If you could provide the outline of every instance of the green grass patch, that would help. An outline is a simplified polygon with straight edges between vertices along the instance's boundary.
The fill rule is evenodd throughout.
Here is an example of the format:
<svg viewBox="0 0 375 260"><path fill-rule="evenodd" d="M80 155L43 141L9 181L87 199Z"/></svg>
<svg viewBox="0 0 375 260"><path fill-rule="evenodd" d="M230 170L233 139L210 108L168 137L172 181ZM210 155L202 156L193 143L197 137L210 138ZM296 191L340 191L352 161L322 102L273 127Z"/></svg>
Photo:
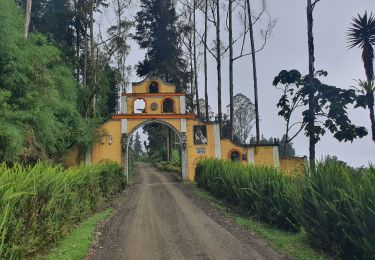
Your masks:
<svg viewBox="0 0 375 260"><path fill-rule="evenodd" d="M94 231L96 226L99 222L107 219L113 215L113 209L108 209L94 215L83 222L64 239L49 255L44 258L47 260L74 260L83 259L87 255L89 247L94 237Z"/></svg>
<svg viewBox="0 0 375 260"><path fill-rule="evenodd" d="M239 214L229 210L227 206L221 201L215 198L205 191L194 185L193 190L199 197L208 201L210 206L218 210L225 215L233 218L237 224L244 227L251 232L255 233L256 235L265 239L269 242L274 249L294 259L303 260L309 260L330 259L326 255L311 248L307 241L307 235L302 232L297 233L280 230L261 223L261 222L251 218L242 216Z"/></svg>
<svg viewBox="0 0 375 260"><path fill-rule="evenodd" d="M307 235L304 233L293 233L280 230L267 226L256 220L239 216L234 216L236 223L240 225L253 232L259 236L264 238L270 242L273 247L278 251L294 259L305 260L310 260L327 259L329 258L322 253L320 253L313 249L308 245L307 239Z"/></svg>

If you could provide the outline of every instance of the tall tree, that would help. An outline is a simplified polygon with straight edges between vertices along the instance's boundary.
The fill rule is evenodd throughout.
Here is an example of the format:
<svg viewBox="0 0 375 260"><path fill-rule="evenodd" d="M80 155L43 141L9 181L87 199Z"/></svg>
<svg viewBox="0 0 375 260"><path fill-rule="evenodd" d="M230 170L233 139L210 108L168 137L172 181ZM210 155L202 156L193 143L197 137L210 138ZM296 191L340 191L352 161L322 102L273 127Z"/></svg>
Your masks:
<svg viewBox="0 0 375 260"><path fill-rule="evenodd" d="M233 61L234 63L233 56L233 6L233 0L228 0L228 15L229 29L228 27L229 33L228 32L229 42L229 81L230 99L229 110L230 124L229 129L230 139L233 139L234 112L233 99L234 86L233 71Z"/></svg>
<svg viewBox="0 0 375 260"><path fill-rule="evenodd" d="M234 68L234 62L244 57L249 56L261 51L265 46L272 33L273 28L275 27L276 21L272 19L267 9L267 0L262 0L260 10L256 14L251 8L248 8L247 1L239 2L231 0L228 6L228 29L229 41L228 45L229 51L229 78L230 100L230 109L229 113L230 117L230 127L231 137L233 137L233 116L234 112L233 97L234 92L233 88L234 84L234 78L233 74ZM234 13L233 3L237 3L236 7L241 6L241 7L237 15L243 23L243 28L242 32L236 28L235 32L240 32L238 36L233 36L233 11ZM261 24L265 26L260 30L260 34L261 44L257 49L255 46L254 31L255 24L260 24L264 16L268 16L268 23ZM234 56L234 47L237 42L241 42L240 50L236 56ZM247 34L249 34L250 45L250 49L248 52L245 47ZM258 90L257 84L256 69L253 72L255 83L255 89ZM255 59L252 59L252 66L256 68L256 64ZM251 19L247 19L249 15Z"/></svg>
<svg viewBox="0 0 375 260"><path fill-rule="evenodd" d="M305 135L312 138L314 147L328 129L338 141L352 141L357 138L361 138L367 135L367 130L363 127L358 127L353 124L348 116L347 110L349 105L353 105L358 106L357 96L354 90L346 90L324 84L316 77L321 76L326 76L328 72L322 71L318 71L313 79L314 83L311 86L310 75L302 76L300 72L296 70L287 71L283 70L279 74L273 81L273 86L283 85L282 89L283 93L277 105L280 109L278 114L284 118L286 122L286 130L285 134L286 142L291 142L300 132L304 131ZM300 119L296 122L291 122L291 119L294 115L296 111L301 111ZM311 93L314 98L312 115L310 112L309 100ZM314 128L311 128L311 118L313 118ZM296 129L293 134L291 134L291 129Z"/></svg>
<svg viewBox="0 0 375 260"><path fill-rule="evenodd" d="M314 115L314 107L318 106L318 104L314 103L314 90L315 86L314 85L315 69L314 64L315 60L314 51L313 23L313 13L315 6L320 0L307 0L307 6L306 10L307 16L307 25L308 47L309 68L308 81L309 86L308 103L308 109L306 117L307 119L307 128L311 129L312 132L315 127L315 121L316 119ZM315 145L318 140L312 135L308 135L309 141L309 158L311 165L315 165L316 153L315 149Z"/></svg>
<svg viewBox="0 0 375 260"><path fill-rule="evenodd" d="M205 0L204 5L204 80L205 96L205 100L204 98L205 104L204 102L205 110L205 120L208 121L209 121L209 108L208 101L208 78L207 59L207 50L206 45L207 47L208 29L208 1L210 0Z"/></svg>
<svg viewBox="0 0 375 260"><path fill-rule="evenodd" d="M215 115L210 106L208 106L208 111L206 111L206 105L205 107L206 101L202 98L200 98L199 101L200 107L202 108L201 111L201 120L204 120L208 122L214 119ZM207 120L207 116L208 114L208 118Z"/></svg>
<svg viewBox="0 0 375 260"><path fill-rule="evenodd" d="M186 71L186 63L182 56L182 52L178 29L177 28L177 17L174 4L172 0L159 1L157 0L141 0L141 9L136 16L136 32L134 38L142 49L146 49L146 55L144 60L137 65L137 75L144 76L152 71L156 71L160 74L165 76L166 81L172 82L176 84L179 91L182 91L184 86L180 83L187 82L188 74Z"/></svg>
<svg viewBox="0 0 375 260"><path fill-rule="evenodd" d="M218 119L220 130L220 135L222 135L222 96L221 98L222 93L222 89L221 68L221 54L222 56L221 49L221 37L220 28L221 24L220 19L220 0L216 0L216 20L215 24L216 30L216 48L217 76L217 85L218 105Z"/></svg>
<svg viewBox="0 0 375 260"><path fill-rule="evenodd" d="M372 45L375 45L375 18L371 13L368 17L367 12L362 16L358 15L358 18L353 17L353 21L349 30L348 39L349 37L349 48L358 47L362 49L362 59L365 71L367 82L360 82L360 86L365 94L366 101L370 114L370 118L372 133L372 139L375 143L375 128L374 95L375 88L374 83L374 70L373 66L374 60L374 50Z"/></svg>
<svg viewBox="0 0 375 260"><path fill-rule="evenodd" d="M32 1L33 0L25 0L25 12L24 29L24 36L27 40L29 31L31 17Z"/></svg>
<svg viewBox="0 0 375 260"><path fill-rule="evenodd" d="M197 21L196 15L197 7L197 1L199 0L193 0L193 47L194 67L194 85L195 91L196 103L197 115L200 115L199 93L198 80L197 57L197 50L196 37L197 25L196 27Z"/></svg>
<svg viewBox="0 0 375 260"><path fill-rule="evenodd" d="M252 127L253 129L255 116L254 105L249 98L244 95L240 93L233 96L233 116L232 120L233 126L232 139L235 139L244 144L249 139L250 134ZM230 106L227 106L228 110L230 110Z"/></svg>
<svg viewBox="0 0 375 260"><path fill-rule="evenodd" d="M256 135L256 139L258 144L260 140L260 128L259 115L258 94L258 82L257 78L256 57L256 52L254 40L253 24L252 17L252 13L251 9L250 0L246 0L247 9L248 13L249 28L250 34L249 33L251 47L252 65L253 78L254 86L254 95L255 115Z"/></svg>

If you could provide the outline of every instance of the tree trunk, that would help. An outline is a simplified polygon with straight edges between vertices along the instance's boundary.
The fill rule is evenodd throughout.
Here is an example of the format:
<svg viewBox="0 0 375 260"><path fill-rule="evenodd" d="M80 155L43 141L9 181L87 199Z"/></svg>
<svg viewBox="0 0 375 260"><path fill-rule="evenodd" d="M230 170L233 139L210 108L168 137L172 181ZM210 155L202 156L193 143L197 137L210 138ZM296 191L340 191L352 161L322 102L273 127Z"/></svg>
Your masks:
<svg viewBox="0 0 375 260"><path fill-rule="evenodd" d="M228 8L229 28L229 80L230 100L230 116L229 121L230 119L229 133L230 139L234 140L233 139L233 122L234 118L233 93L234 84L233 81L233 62L234 64L233 55L233 26L232 19L233 13L232 6L233 0L229 0Z"/></svg>
<svg viewBox="0 0 375 260"><path fill-rule="evenodd" d="M87 25L88 27L87 20L87 16L85 19L85 27L84 34L85 32L84 39L84 56L83 73L83 87L84 89L87 85L87 81L88 61L88 38Z"/></svg>
<svg viewBox="0 0 375 260"><path fill-rule="evenodd" d="M313 129L315 124L315 117L313 116L314 110L314 105L313 101L314 95L314 90L313 86L314 82L314 75L315 71L314 64L315 59L314 56L314 50L313 27L313 8L311 0L307 0L307 14L308 44L309 66L309 85L310 89L309 94L309 108L308 108L310 116L309 127L311 129ZM312 131L309 136L309 157L311 166L315 166L315 147L316 143Z"/></svg>
<svg viewBox="0 0 375 260"><path fill-rule="evenodd" d="M222 85L221 76L221 52L220 47L221 49L220 30L220 0L216 0L216 13L217 11L216 17L217 15L216 24L216 52L217 58L216 56L217 62L217 82L218 102L218 118L220 131L220 135L222 138L222 110L221 91Z"/></svg>
<svg viewBox="0 0 375 260"><path fill-rule="evenodd" d="M251 9L250 0L247 0L247 8L249 19L249 24L250 38L251 46L253 75L254 89L254 99L256 127L256 143L259 144L260 142L260 132L259 115L258 94L258 83L257 79L256 58L256 53L254 41L254 36L252 20Z"/></svg>
<svg viewBox="0 0 375 260"><path fill-rule="evenodd" d="M25 12L24 29L24 38L27 39L28 37L29 30L30 24L31 16L32 0L25 0Z"/></svg>
<svg viewBox="0 0 375 260"><path fill-rule="evenodd" d="M80 30L79 26L78 17L74 18L76 19L74 28L76 35L76 58L79 62L80 58ZM77 65L76 72L76 79L79 84L80 74L80 67L81 66Z"/></svg>
<svg viewBox="0 0 375 260"><path fill-rule="evenodd" d="M190 68L190 91L191 93L190 100L191 111L193 114L195 110L194 107L194 67L193 46L193 42L192 37L193 39L192 33L190 33L189 38L189 50ZM190 11L189 16L189 23L191 26L192 22L192 14Z"/></svg>
<svg viewBox="0 0 375 260"><path fill-rule="evenodd" d="M205 111L206 111L205 115L206 121L209 121L208 100L208 77L207 72L208 74L207 63L207 47L206 49L207 43L208 23L208 0L205 0L205 16L204 35L204 71L205 95Z"/></svg>
<svg viewBox="0 0 375 260"><path fill-rule="evenodd" d="M375 120L374 103L374 93L373 91L366 93L367 103L369 108L370 114L371 125L372 139L375 143Z"/></svg>
<svg viewBox="0 0 375 260"><path fill-rule="evenodd" d="M194 1L193 4L193 47L194 65L194 83L196 100L197 114L199 118L200 116L199 95L198 83L197 64L196 44L196 1L198 0L192 0Z"/></svg>
<svg viewBox="0 0 375 260"><path fill-rule="evenodd" d="M90 69L92 73L92 77L91 81L93 94L92 105L92 117L94 117L96 113L96 97L97 99L96 90L97 86L96 77L95 55L95 50L94 29L94 0L91 1L90 12L90 48L91 46L90 53Z"/></svg>

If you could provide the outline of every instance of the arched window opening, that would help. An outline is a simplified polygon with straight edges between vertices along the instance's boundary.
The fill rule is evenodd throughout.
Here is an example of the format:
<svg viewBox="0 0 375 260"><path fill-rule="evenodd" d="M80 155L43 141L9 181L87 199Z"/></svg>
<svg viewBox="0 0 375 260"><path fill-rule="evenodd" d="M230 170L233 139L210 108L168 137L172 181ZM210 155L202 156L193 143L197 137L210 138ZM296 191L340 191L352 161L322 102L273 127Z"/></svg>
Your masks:
<svg viewBox="0 0 375 260"><path fill-rule="evenodd" d="M164 99L163 104L163 112L166 113L173 113L174 111L174 104L173 99L167 98L168 99Z"/></svg>
<svg viewBox="0 0 375 260"><path fill-rule="evenodd" d="M159 88L158 83L153 81L153 82L150 83L149 88L149 93L159 93Z"/></svg>
<svg viewBox="0 0 375 260"><path fill-rule="evenodd" d="M136 114L145 113L146 111L146 104L145 100L141 99L143 98L139 98L134 101L133 112Z"/></svg>
<svg viewBox="0 0 375 260"><path fill-rule="evenodd" d="M237 151L232 151L230 154L230 160L233 162L240 162L240 153Z"/></svg>

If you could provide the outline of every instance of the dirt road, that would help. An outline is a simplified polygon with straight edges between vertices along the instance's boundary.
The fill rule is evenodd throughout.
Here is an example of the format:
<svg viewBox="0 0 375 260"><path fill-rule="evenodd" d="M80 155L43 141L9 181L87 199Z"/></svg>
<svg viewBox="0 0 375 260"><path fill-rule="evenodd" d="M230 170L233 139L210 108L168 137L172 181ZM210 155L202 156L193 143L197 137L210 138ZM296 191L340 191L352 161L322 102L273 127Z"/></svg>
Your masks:
<svg viewBox="0 0 375 260"><path fill-rule="evenodd" d="M140 176L138 182L128 194L127 198L114 217L101 230L102 234L96 249L88 258L93 259L140 259L144 260L153 259L231 259L237 260L244 259L281 259L282 257L271 249L267 247L266 243L257 241L249 243L242 241L212 219L177 187L175 183L163 173L146 163L139 163L136 170ZM251 238L258 241L258 238Z"/></svg>

